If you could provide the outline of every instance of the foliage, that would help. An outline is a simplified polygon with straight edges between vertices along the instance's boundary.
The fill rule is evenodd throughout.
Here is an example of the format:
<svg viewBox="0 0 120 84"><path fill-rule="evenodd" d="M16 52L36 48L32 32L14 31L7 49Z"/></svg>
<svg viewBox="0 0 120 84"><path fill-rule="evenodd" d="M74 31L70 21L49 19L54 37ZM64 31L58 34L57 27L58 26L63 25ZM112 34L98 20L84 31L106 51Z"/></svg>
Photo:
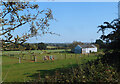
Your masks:
<svg viewBox="0 0 120 84"><path fill-rule="evenodd" d="M102 33L101 38L102 39L105 41L107 42L105 43L109 44L108 47L107 45L108 49L116 49L114 50L119 49L120 49L120 19L114 19L113 21L109 23L110 22L104 22L104 25L97 26L100 28L98 32L101 31L102 31L103 35ZM107 29L111 30L106 36L105 32Z"/></svg>
<svg viewBox="0 0 120 84"><path fill-rule="evenodd" d="M1 4L2 9L1 13L0 24L2 24L2 29L0 29L0 31L2 31L2 33L0 35L1 37L2 35L2 42L9 43L10 43L9 45L15 44L15 45L19 43L21 44L25 42L26 41L31 37L38 35L41 36L43 34L49 33L51 34L55 34L49 31L49 25L50 25L49 21L53 19L54 19L52 14L52 10L50 9L43 10L39 10L39 6L38 4L34 4L27 2L4 2L4 0ZM29 29L27 32L23 32L22 34L19 34L14 30L18 29L20 30L21 28L19 27L24 26L28 23L29 27L30 28L24 27L24 30ZM31 11L35 11L35 14L31 13ZM16 36L13 32L15 31L17 35Z"/></svg>
<svg viewBox="0 0 120 84"><path fill-rule="evenodd" d="M47 43L47 46L52 46L57 47L53 49L61 49L70 48L71 43Z"/></svg>
<svg viewBox="0 0 120 84"><path fill-rule="evenodd" d="M97 47L98 51L100 48L99 44L93 44Z"/></svg>
<svg viewBox="0 0 120 84"><path fill-rule="evenodd" d="M100 28L98 32L101 31L102 31L103 34L101 35L101 39L105 41L106 41L106 46L104 47L106 47L105 51L105 55L103 55L101 59L103 64L107 63L108 65L113 67L114 69L115 67L118 72L119 75L120 71L119 73L120 69L120 64L119 66L120 62L120 56L119 58L120 54L120 18L116 19L113 20L113 21L109 23L110 22L104 22L104 25L97 26ZM107 34L104 33L108 30L109 30L111 31ZM119 80L119 77L118 78Z"/></svg>
<svg viewBox="0 0 120 84"><path fill-rule="evenodd" d="M103 35L101 35L101 38L102 40L103 38L104 42L105 40L107 45L105 54L102 59L103 61L109 63L111 65L115 64L113 65L118 66L118 70L119 68L118 64L119 65L118 63L120 63L119 61L120 59L119 55L120 57L120 18L117 19L114 19L113 21L109 23L110 22L104 22L104 25L100 25L99 28L100 28L99 31L102 31ZM105 31L108 29L112 30L110 31L111 32L105 35Z"/></svg>
<svg viewBox="0 0 120 84"><path fill-rule="evenodd" d="M113 82L111 83L119 82L119 76L117 70L111 66L110 66L106 64L101 63L100 59L99 62L98 61L96 65L94 62L90 62L86 64L80 65L76 66L78 67L73 67L69 68L56 71L53 76L46 75L44 79L38 80L36 81L39 82L47 82L47 83L51 82L55 83L53 82L58 83L71 83L86 82Z"/></svg>
<svg viewBox="0 0 120 84"><path fill-rule="evenodd" d="M41 50L45 50L47 46L45 45L47 44L42 43L38 43L38 49Z"/></svg>
<svg viewBox="0 0 120 84"><path fill-rule="evenodd" d="M11 51L15 50L15 51L20 50L24 51L22 50L45 50L46 48L46 44L42 43L33 43L35 44L28 43L24 43L22 44L18 43L17 45L13 44L9 45L11 43L3 43L2 47L4 51L9 51L7 50ZM10 46L7 46L8 45Z"/></svg>
<svg viewBox="0 0 120 84"><path fill-rule="evenodd" d="M16 50L24 50L22 49L27 50L46 50L44 49L50 50L63 49L68 50L69 49L69 45L71 44L61 43L63 44L59 43L55 44L54 42L53 44L47 43L42 43L44 42L38 43L24 43L22 44L18 43L17 45L13 44L9 45L11 43L7 43L3 42L2 47L2 48L4 51L9 50L9 51ZM8 45L10 46L7 46ZM51 45L53 46L50 46Z"/></svg>
<svg viewBox="0 0 120 84"><path fill-rule="evenodd" d="M100 45L103 44L103 41L99 39L97 39L95 43Z"/></svg>
<svg viewBox="0 0 120 84"><path fill-rule="evenodd" d="M78 45L84 44L85 43L75 41L74 40L70 46L71 49L73 49Z"/></svg>
<svg viewBox="0 0 120 84"><path fill-rule="evenodd" d="M95 44L99 45L100 50L101 49L106 48L106 44L100 39L97 39L95 43Z"/></svg>

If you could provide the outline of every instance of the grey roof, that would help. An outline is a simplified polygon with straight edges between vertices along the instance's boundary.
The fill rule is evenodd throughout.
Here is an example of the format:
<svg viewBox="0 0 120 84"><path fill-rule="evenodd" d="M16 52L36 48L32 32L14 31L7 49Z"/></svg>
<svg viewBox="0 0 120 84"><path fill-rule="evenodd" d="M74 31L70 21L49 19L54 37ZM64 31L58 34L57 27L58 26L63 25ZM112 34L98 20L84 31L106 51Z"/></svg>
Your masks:
<svg viewBox="0 0 120 84"><path fill-rule="evenodd" d="M83 44L78 46L81 46L79 47L86 48L95 48L96 46L92 44Z"/></svg>

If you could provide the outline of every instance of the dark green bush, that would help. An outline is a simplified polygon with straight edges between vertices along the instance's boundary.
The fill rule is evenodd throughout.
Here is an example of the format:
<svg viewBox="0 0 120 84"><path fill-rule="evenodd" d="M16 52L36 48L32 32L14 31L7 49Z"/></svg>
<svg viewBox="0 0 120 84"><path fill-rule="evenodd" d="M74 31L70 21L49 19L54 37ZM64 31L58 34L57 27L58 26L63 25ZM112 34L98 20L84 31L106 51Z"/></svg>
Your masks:
<svg viewBox="0 0 120 84"><path fill-rule="evenodd" d="M46 83L52 82L53 83L69 83L84 82L108 82L117 83L119 80L119 76L117 70L113 67L107 64L103 64L100 60L97 63L97 64L94 62L90 62L86 64L82 65L78 65L78 66L65 69L59 70L60 71L55 71L54 75L50 76L52 75L46 75L45 78L38 80L34 80L34 81Z"/></svg>

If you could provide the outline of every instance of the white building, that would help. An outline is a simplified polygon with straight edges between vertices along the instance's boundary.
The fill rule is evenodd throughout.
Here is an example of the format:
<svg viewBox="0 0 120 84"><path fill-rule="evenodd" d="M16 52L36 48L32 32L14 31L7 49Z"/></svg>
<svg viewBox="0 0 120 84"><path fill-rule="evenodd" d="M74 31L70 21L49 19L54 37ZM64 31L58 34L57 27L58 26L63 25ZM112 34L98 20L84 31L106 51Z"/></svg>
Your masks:
<svg viewBox="0 0 120 84"><path fill-rule="evenodd" d="M85 54L86 53L97 52L97 47L95 45L91 44L86 44L82 45L78 45L71 51L75 53L80 53Z"/></svg>

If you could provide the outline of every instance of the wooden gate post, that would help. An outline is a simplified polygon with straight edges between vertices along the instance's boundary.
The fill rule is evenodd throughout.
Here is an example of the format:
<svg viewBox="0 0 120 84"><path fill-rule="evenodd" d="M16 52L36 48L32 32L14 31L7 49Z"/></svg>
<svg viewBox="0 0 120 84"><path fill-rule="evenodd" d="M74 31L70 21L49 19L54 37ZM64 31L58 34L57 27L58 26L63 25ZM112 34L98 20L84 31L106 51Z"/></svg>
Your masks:
<svg viewBox="0 0 120 84"><path fill-rule="evenodd" d="M26 56L24 58L26 61Z"/></svg>
<svg viewBox="0 0 120 84"><path fill-rule="evenodd" d="M66 53L65 55L65 60L66 58Z"/></svg>
<svg viewBox="0 0 120 84"><path fill-rule="evenodd" d="M32 62L32 55L30 55L30 59Z"/></svg>
<svg viewBox="0 0 120 84"><path fill-rule="evenodd" d="M38 57L34 56L34 61L37 62L37 58Z"/></svg>
<svg viewBox="0 0 120 84"><path fill-rule="evenodd" d="M21 57L19 57L19 63L21 63Z"/></svg>
<svg viewBox="0 0 120 84"><path fill-rule="evenodd" d="M22 55L22 61L23 59L24 55L23 57Z"/></svg>

